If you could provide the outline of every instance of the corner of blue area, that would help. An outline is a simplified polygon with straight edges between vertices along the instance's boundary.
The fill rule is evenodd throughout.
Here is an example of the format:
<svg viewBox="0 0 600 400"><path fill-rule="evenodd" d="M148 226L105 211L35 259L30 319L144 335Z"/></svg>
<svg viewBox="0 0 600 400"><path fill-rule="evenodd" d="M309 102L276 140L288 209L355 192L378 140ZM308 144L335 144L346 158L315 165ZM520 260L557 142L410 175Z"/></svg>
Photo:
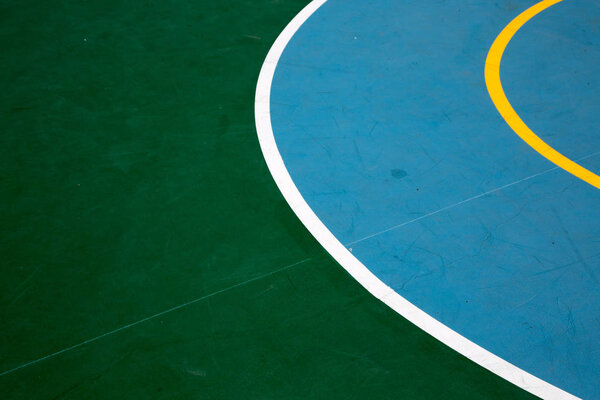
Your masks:
<svg viewBox="0 0 600 400"><path fill-rule="evenodd" d="M483 76L485 59L491 43L508 22L535 2L522 0L507 2L454 1L434 2L427 6L417 1L329 0L302 26L283 53L272 85L271 114L276 141L290 175L312 209L342 243L352 243L353 254L387 285L439 321L512 364L572 394L586 398L600 398L600 319L600 191L547 161L509 129L489 98ZM595 173L600 172L600 136L597 132L600 49L600 5L590 0L565 1L541 13L516 34L504 56L501 71L505 93L523 120L551 146Z"/></svg>

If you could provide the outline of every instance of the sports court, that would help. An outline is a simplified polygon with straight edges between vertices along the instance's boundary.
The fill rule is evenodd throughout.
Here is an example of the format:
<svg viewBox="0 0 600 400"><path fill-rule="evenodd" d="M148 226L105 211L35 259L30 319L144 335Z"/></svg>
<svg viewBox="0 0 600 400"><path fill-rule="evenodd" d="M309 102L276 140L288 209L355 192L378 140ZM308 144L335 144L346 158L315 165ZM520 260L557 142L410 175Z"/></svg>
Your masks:
<svg viewBox="0 0 600 400"><path fill-rule="evenodd" d="M600 102L600 4L589 0L434 1L354 0L163 1L26 2L0 5L3 56L2 145L0 191L3 207L0 242L2 261L0 391L6 399L327 399L554 399L600 399L600 138L596 124Z"/></svg>

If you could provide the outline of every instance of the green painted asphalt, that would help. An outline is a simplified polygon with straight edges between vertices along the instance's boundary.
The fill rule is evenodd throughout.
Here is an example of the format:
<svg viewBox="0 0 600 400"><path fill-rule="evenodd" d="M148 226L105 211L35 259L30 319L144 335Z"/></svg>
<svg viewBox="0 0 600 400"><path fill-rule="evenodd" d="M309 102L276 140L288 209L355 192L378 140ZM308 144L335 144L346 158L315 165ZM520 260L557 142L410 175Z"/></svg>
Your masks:
<svg viewBox="0 0 600 400"><path fill-rule="evenodd" d="M44 1L0 2L1 85L0 188L1 261L0 300L0 391L3 399L325 399L434 399L529 398L524 392L480 368L420 331L366 292L322 250L289 209L268 173L255 136L253 109L255 85L263 59L280 31L307 2L298 0L138 1ZM18 367L65 349L70 349L27 366ZM143 319L192 301L194 302L146 320Z"/></svg>

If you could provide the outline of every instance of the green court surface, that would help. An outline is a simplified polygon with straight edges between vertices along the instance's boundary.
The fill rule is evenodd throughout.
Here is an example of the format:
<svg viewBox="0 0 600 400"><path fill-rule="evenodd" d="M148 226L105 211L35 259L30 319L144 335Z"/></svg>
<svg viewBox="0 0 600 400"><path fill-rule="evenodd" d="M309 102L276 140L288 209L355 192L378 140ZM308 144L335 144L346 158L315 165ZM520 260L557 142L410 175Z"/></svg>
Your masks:
<svg viewBox="0 0 600 400"><path fill-rule="evenodd" d="M1 206L0 387L1 399L331 399L517 399L531 396L437 342L373 297L331 259L293 214L268 173L256 136L253 105L257 77L267 51L281 30L307 2L300 0L84 2L26 1L0 3L2 62L0 189Z"/></svg>

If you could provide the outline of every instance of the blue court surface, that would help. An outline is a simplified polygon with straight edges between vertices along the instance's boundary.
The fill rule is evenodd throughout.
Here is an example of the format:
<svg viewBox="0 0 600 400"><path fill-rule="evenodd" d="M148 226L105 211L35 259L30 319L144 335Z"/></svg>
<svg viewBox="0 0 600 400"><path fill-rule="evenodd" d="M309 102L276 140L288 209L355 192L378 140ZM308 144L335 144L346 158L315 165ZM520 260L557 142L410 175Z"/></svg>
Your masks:
<svg viewBox="0 0 600 400"><path fill-rule="evenodd" d="M511 129L490 98L484 76L486 57L495 38L514 18L537 2L520 0L496 2L472 1L327 0L297 30L281 55L272 81L270 105L272 127L277 146L290 176L306 202L331 233L379 279L404 298L446 326L514 366L577 397L600 399L600 190L545 158ZM598 128L600 100L600 3L590 0L564 0L545 9L518 30L504 51L500 72L506 97L527 126L552 148L593 173L600 173L600 132Z"/></svg>

